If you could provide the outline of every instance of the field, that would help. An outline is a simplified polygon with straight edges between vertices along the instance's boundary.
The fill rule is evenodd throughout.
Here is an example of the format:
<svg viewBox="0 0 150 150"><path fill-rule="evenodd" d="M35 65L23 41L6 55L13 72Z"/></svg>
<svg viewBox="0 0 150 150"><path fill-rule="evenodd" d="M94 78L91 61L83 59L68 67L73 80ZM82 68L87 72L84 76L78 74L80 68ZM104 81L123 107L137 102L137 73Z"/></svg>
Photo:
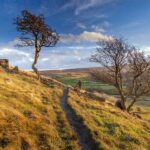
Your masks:
<svg viewBox="0 0 150 150"><path fill-rule="evenodd" d="M82 84L82 88L89 91L95 91L93 90L98 91L104 92L110 94L114 94L116 93L114 87L107 84L102 83L94 81L90 81L89 79L85 77L86 78L77 78L73 76L74 77L70 77L69 75L64 76L58 75L57 77L57 74L54 78L59 81L67 85L70 85L74 87L79 80L81 80Z"/></svg>
<svg viewBox="0 0 150 150"><path fill-rule="evenodd" d="M63 75L57 75L52 77L59 81L67 85L75 86L79 79L80 80L82 81L82 88L91 92L96 91L101 93L105 93L109 95L113 96L117 99L116 100L118 99L118 94L116 90L113 86L107 84L94 81L90 80L89 77L82 77L84 78L77 77L74 75L75 76ZM150 97L146 96L145 96L141 98L141 101L137 102L134 108L133 109L136 113L139 107L141 111L141 113L140 111L142 117L150 121Z"/></svg>
<svg viewBox="0 0 150 150"><path fill-rule="evenodd" d="M81 70L77 71L75 70L71 70L73 71L67 70L69 71L60 72L55 71L50 72L47 74L44 72L42 72L42 74L47 75L50 77L51 77L67 85L70 85L74 87L79 80L81 80L82 84L82 88L89 91L94 91L103 92L108 94L115 95L117 94L117 92L113 86L100 82L99 82L92 80L89 74L90 70L85 71L87 72Z"/></svg>
<svg viewBox="0 0 150 150"><path fill-rule="evenodd" d="M112 99L107 94L107 102L102 101L88 96L88 95L79 93L77 94L74 90L70 89L68 93L63 92L67 88L63 84L52 79L43 77L41 82L36 79L34 74L27 72L21 72L16 73L0 68L1 75L0 78L0 150L82 150L80 149L87 150L108 150L110 149L115 150L119 149L130 150L135 149L139 150L144 149L149 149L150 133L149 122L144 119L140 119L118 109L108 101ZM101 92L101 97L104 96ZM149 118L146 115L145 118Z"/></svg>
<svg viewBox="0 0 150 150"><path fill-rule="evenodd" d="M119 98L118 94L116 90L113 86L97 81L92 80L90 75L90 71L91 73L92 69L96 69L94 68L86 69L82 68L84 69L76 69L66 70L56 71L58 70L52 71L45 71L40 73L43 74L47 76L51 77L67 85L70 85L74 87L79 80L83 81L82 82L82 89L87 90L91 92L95 92L94 91L101 93L105 93L107 94L115 97L114 100L120 99ZM138 101L133 109L134 112L138 112L139 114L138 110L140 109L140 113L143 118L149 121L150 121L150 97L148 96L143 96L140 101Z"/></svg>

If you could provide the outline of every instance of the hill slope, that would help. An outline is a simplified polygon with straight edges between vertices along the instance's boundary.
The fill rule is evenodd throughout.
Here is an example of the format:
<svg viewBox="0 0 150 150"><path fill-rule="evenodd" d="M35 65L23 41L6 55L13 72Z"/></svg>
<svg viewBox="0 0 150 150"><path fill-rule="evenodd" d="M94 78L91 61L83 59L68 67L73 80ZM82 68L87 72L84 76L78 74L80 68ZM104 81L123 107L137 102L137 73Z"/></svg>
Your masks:
<svg viewBox="0 0 150 150"><path fill-rule="evenodd" d="M67 104L71 107L75 117L77 117L80 122L87 128L89 133L97 145L98 149L111 150L109 149L114 150L118 149L129 150L137 149L138 150L150 149L149 140L150 142L150 127L148 122L141 119L139 119L131 115L116 108L108 103L103 103L96 100L90 99L86 97L82 97L77 94L73 93L75 92L70 92Z"/></svg>
<svg viewBox="0 0 150 150"><path fill-rule="evenodd" d="M71 89L65 99L61 98L63 94L63 87L55 83L53 84L50 83L44 84L36 80L33 76L22 73L14 74L6 71L0 68L0 149L9 150L78 150L92 144L91 148L102 149L149 149L150 134L150 130L148 122L136 118L124 112L122 112L114 107L102 102L89 98L85 95L78 94Z"/></svg>
<svg viewBox="0 0 150 150"><path fill-rule="evenodd" d="M61 149L71 149L72 147L75 149L79 149L76 138L71 137L76 137L71 129L66 117L59 104L59 100L62 94L62 90L56 86L49 87L41 83L32 77L25 75L21 73L17 74L12 74L7 72L0 68L0 149L15 150L25 150L29 149L34 150L40 149L38 150Z"/></svg>

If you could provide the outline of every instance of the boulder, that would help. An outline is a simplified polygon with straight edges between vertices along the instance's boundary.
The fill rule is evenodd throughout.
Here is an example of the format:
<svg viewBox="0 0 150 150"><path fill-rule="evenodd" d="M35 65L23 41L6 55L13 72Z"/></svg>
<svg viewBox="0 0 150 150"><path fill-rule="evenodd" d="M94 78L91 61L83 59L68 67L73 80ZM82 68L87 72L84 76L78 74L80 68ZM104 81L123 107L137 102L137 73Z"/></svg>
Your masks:
<svg viewBox="0 0 150 150"><path fill-rule="evenodd" d="M12 70L12 72L17 73L19 72L19 70L18 66L15 66Z"/></svg>
<svg viewBox="0 0 150 150"><path fill-rule="evenodd" d="M9 60L7 59L0 59L0 66L2 66L2 67L7 69L9 66Z"/></svg>

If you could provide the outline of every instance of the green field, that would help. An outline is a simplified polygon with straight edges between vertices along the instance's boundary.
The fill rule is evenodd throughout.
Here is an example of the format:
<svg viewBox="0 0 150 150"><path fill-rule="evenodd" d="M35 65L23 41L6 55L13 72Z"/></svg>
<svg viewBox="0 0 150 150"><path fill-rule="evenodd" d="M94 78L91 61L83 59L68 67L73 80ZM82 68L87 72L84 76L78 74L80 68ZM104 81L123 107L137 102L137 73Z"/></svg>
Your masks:
<svg viewBox="0 0 150 150"><path fill-rule="evenodd" d="M106 93L106 94L115 96L118 100L118 94L116 90L113 86L100 82L92 81L89 76L85 76L74 74L54 74L56 75L52 74L54 75L50 76L61 82L67 85L75 86L78 81L81 80L82 82L82 88L89 91L94 91ZM141 111L140 113L142 117L143 118L149 121L150 119L150 108L149 110L150 105L150 101L148 96L144 96L146 97L141 97L140 101L137 102L133 108L133 111L136 112L137 112L137 110L140 106Z"/></svg>
<svg viewBox="0 0 150 150"><path fill-rule="evenodd" d="M67 85L75 86L78 81L81 80L82 84L82 88L90 91L95 91L104 92L108 94L114 95L118 93L117 92L113 86L100 82L93 81L86 77L81 77L81 78L73 76L65 75L55 75L52 77L59 81Z"/></svg>

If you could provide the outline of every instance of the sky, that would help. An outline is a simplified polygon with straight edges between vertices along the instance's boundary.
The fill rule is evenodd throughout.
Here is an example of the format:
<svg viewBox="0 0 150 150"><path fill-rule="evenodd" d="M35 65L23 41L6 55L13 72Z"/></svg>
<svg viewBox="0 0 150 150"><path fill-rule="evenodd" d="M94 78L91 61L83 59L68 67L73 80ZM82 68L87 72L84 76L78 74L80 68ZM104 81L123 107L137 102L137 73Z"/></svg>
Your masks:
<svg viewBox="0 0 150 150"><path fill-rule="evenodd" d="M43 14L45 18L46 23L56 30L60 36L60 40L55 47L45 48L42 49L40 54L39 61L37 65L38 68L43 70L48 69L63 69L92 67L99 66L99 64L96 64L89 61L90 56L96 51L96 44L98 40L106 40L114 36L119 37L123 37L127 42L136 46L142 50L146 52L146 54L150 54L150 0L0 0L0 58L8 58L12 66L19 66L19 68L26 69L30 70L33 61L34 55L34 47L29 47L19 48L15 46L17 42L17 38L21 35L17 32L16 27L13 22L15 17L21 14L21 10L27 10L36 15Z"/></svg>

